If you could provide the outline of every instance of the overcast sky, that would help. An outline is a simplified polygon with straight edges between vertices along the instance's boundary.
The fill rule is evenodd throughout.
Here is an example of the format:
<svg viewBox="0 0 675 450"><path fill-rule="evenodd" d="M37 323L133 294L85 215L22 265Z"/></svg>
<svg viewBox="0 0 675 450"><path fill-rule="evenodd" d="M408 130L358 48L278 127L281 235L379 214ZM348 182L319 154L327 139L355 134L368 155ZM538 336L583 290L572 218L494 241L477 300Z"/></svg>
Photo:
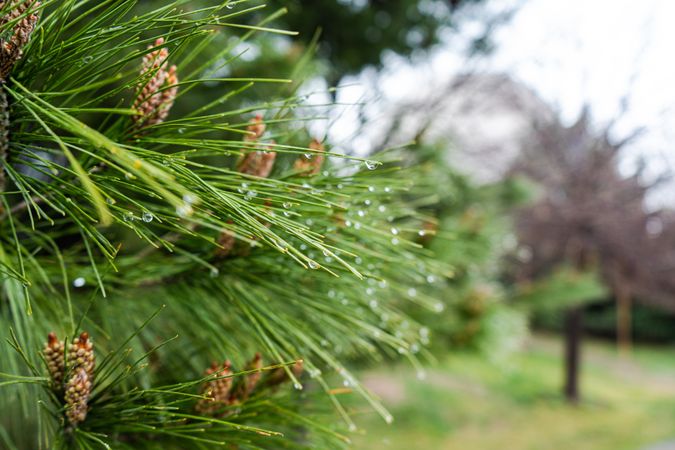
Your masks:
<svg viewBox="0 0 675 450"><path fill-rule="evenodd" d="M478 63L480 70L507 72L533 89L560 112L565 121L573 122L584 104L590 105L595 119L601 123L617 117L624 99L628 99L628 111L615 128L620 136L642 126L649 129L643 138L627 151L623 168L628 172L638 156L647 157L652 175L668 167L675 168L675 0L492 0L487 3L488 9L495 11L504 10L516 4L521 5L509 23L499 27L494 39L498 46L497 51L489 58ZM351 87L342 91L338 99L346 103L370 101L371 83L377 83L389 101L405 99L427 86L445 81L465 69L466 61L458 50L463 42L454 34L447 44L436 50L428 60L410 64L397 57L388 58L384 74L376 77L372 71L367 71L359 77L345 80ZM354 111L341 111L342 126L334 127L332 138L339 142L350 140L350 146L368 147L363 137L353 140L349 123L355 120ZM675 204L673 188L659 192L659 202ZM464 35L474 33L474 25L470 22L465 26Z"/></svg>

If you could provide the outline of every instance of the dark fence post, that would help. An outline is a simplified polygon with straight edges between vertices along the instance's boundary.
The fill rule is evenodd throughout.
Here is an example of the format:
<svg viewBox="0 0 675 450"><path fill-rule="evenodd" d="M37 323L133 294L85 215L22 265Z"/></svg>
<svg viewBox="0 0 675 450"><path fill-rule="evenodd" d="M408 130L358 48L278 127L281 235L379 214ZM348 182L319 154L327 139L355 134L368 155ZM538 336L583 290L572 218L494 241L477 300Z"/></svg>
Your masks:
<svg viewBox="0 0 675 450"><path fill-rule="evenodd" d="M568 402L573 403L577 403L580 397L579 388L580 355L583 315L581 307L574 307L567 311L565 317L565 378L564 393Z"/></svg>

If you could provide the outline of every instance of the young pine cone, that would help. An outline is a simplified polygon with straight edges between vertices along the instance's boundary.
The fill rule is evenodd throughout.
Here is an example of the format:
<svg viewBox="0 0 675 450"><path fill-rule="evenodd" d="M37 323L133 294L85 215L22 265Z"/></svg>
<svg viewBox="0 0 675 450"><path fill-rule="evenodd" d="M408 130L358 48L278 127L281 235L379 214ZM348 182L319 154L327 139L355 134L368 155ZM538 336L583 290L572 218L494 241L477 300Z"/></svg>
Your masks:
<svg viewBox="0 0 675 450"><path fill-rule="evenodd" d="M203 388L203 394L208 398L199 400L195 408L197 412L203 415L214 413L223 407L229 405L229 396L231 387L233 382L232 378L227 376L232 374L230 361L225 361L221 369L215 361L210 368L205 373L205 375L215 375L219 377L225 376L226 378L219 378L206 382Z"/></svg>
<svg viewBox="0 0 675 450"><path fill-rule="evenodd" d="M220 246L216 250L216 256L219 258L224 258L228 256L232 251L236 243L236 239L234 233L228 229L223 229L218 237L217 241Z"/></svg>
<svg viewBox="0 0 675 450"><path fill-rule="evenodd" d="M43 352L47 365L48 370L52 381L52 385L55 390L60 391L63 386L63 380L65 368L64 359L64 341L59 341L54 331L48 334L48 340L44 347Z"/></svg>
<svg viewBox="0 0 675 450"><path fill-rule="evenodd" d="M237 165L237 171L241 173L255 176L263 178L267 178L271 173L277 154L271 150L270 145L263 151L251 151L245 154L239 161ZM244 137L244 141L254 143L258 142L265 132L266 127L261 116L257 115L251 120L247 130L248 134Z"/></svg>
<svg viewBox="0 0 675 450"><path fill-rule="evenodd" d="M34 13L26 14L30 11L33 11L40 6L40 2L35 0L26 0L22 2L17 2L16 0L11 3L12 9L4 16L0 20L0 25L6 24L20 17L22 17L15 25L12 35L8 40L0 39L0 82L4 82L9 75L16 62L22 57L23 49L27 44L38 20L38 15ZM0 8L4 7L6 3L7 2L0 2Z"/></svg>
<svg viewBox="0 0 675 450"><path fill-rule="evenodd" d="M230 396L230 403L239 403L245 401L252 394L261 378L262 360L261 353L256 353L253 358L246 366L245 371L254 371L244 376L243 377L240 382Z"/></svg>
<svg viewBox="0 0 675 450"><path fill-rule="evenodd" d="M297 159L294 164L294 171L299 172L299 175L308 176L316 175L321 170L325 157L322 153L326 150L325 149L322 143L313 138L308 147L318 153L309 153Z"/></svg>
<svg viewBox="0 0 675 450"><path fill-rule="evenodd" d="M271 388L276 387L290 380L290 379L285 368L281 367L270 372L264 381L264 385ZM303 362L302 360L298 360L294 365L290 367L291 372L292 372L296 379L299 379L304 371Z"/></svg>
<svg viewBox="0 0 675 450"><path fill-rule="evenodd" d="M75 338L69 347L67 357L67 366L71 373L75 373L80 369L84 369L87 374L89 379L93 380L94 369L95 365L95 360L92 343L87 332L82 332L78 338Z"/></svg>
<svg viewBox="0 0 675 450"><path fill-rule="evenodd" d="M137 129L143 128L161 123L167 118L176 97L178 89L178 80L176 66L172 66L167 70L168 49L163 48L153 51L144 56L142 65L141 76L153 75L147 83L139 86L140 91L132 106L139 112L133 118ZM164 38L159 38L150 48L161 46L164 42Z"/></svg>
<svg viewBox="0 0 675 450"><path fill-rule="evenodd" d="M75 426L84 421L86 417L88 408L87 404L92 388L92 383L89 375L85 369L81 367L73 372L67 383L64 396L66 405L66 416L71 425Z"/></svg>

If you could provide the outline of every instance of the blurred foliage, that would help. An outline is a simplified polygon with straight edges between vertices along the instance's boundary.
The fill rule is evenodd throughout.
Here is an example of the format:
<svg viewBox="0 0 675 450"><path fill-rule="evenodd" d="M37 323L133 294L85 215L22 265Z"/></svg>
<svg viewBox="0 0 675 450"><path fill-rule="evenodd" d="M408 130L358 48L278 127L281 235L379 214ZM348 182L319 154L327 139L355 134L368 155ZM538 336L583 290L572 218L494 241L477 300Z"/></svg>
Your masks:
<svg viewBox="0 0 675 450"><path fill-rule="evenodd" d="M271 5L287 7L290 13L281 19L287 29L300 31L300 38L307 42L318 29L321 33L321 45L319 55L329 62L327 78L333 84L344 75L357 72L367 65L380 66L384 51L390 51L406 56L418 50L424 50L439 42L440 32L452 28L456 25L454 14L459 7L471 3L477 3L483 0L321 0L313 2L310 8L306 2L298 0L272 0Z"/></svg>
<svg viewBox="0 0 675 450"><path fill-rule="evenodd" d="M569 308L584 305L607 297L608 291L597 274L592 272L580 272L570 267L559 267L548 276L537 281L521 283L517 287L512 299L519 305L534 311L550 310L559 311Z"/></svg>
<svg viewBox="0 0 675 450"><path fill-rule="evenodd" d="M453 274L445 280L449 287L440 292L444 303L451 306L441 314L410 309L410 314L421 322L428 324L435 337L436 351L442 353L450 346L478 349L493 359L499 359L515 350L527 331L523 313L510 308L505 302L505 288L498 282L502 267L502 257L505 251L512 249L516 244L506 212L531 197L529 185L516 177L493 184L480 185L450 166L441 144L437 146L422 146L410 153L408 163L420 167L422 174L417 182L419 188L428 193L426 199L417 202L425 205L422 209L430 218L418 240L434 253L438 259L453 268ZM430 277L427 281L431 284L437 281Z"/></svg>

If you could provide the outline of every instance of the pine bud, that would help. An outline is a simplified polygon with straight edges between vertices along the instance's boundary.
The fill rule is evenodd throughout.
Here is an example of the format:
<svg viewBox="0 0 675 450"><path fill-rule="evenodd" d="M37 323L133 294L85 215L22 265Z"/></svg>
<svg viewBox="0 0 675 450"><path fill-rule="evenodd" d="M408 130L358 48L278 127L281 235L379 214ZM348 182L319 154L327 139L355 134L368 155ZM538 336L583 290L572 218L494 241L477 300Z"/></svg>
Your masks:
<svg viewBox="0 0 675 450"><path fill-rule="evenodd" d="M47 365L48 370L52 381L52 385L54 389L60 391L62 387L65 368L64 359L64 350L65 346L63 341L59 341L55 333L51 332L48 336L48 340L44 347L43 352Z"/></svg>
<svg viewBox="0 0 675 450"><path fill-rule="evenodd" d="M202 390L203 394L208 398L199 400L195 408L200 414L212 414L230 403L229 398L230 391L232 384L232 378L228 376L232 373L231 369L231 365L229 361L225 361L221 369L215 361L212 365L205 373L205 375L214 375L218 377L227 377L216 379L206 382Z"/></svg>
<svg viewBox="0 0 675 450"><path fill-rule="evenodd" d="M87 332L82 332L79 337L74 339L69 348L67 356L67 365L69 370L74 373L83 368L87 374L89 379L93 380L94 369L95 365L95 360L92 343Z"/></svg>
<svg viewBox="0 0 675 450"><path fill-rule="evenodd" d="M85 368L81 367L75 370L67 382L64 396L66 405L66 416L71 425L75 426L84 421L86 417L88 408L87 403L92 389L92 385L90 377Z"/></svg>
<svg viewBox="0 0 675 450"><path fill-rule="evenodd" d="M251 142L255 142L261 139L266 129L266 125L263 121L262 115L258 114L254 118L250 120L247 130L248 134L244 138L245 141Z"/></svg>
<svg viewBox="0 0 675 450"><path fill-rule="evenodd" d="M234 233L228 229L223 229L218 237L217 241L220 247L217 248L216 253L216 257L223 258L229 255L233 249L236 241ZM228 223L232 223L232 221L228 221Z"/></svg>
<svg viewBox="0 0 675 450"><path fill-rule="evenodd" d="M261 354L259 352L255 354L253 359L247 363L245 370L248 371L254 371L246 375L245 375L231 395L229 400L233 403L243 402L252 394L261 378L262 360Z"/></svg>
<svg viewBox="0 0 675 450"><path fill-rule="evenodd" d="M272 146L268 146L264 151L251 151L243 156L239 161L237 165L237 171L241 173L255 176L263 178L267 178L271 173L277 154L272 151ZM256 115L249 123L247 130L247 134L244 138L245 142L255 143L259 141L263 135L266 128L261 115ZM260 148L256 144L255 148Z"/></svg>
<svg viewBox="0 0 675 450"><path fill-rule="evenodd" d="M140 91L132 106L138 111L138 115L132 117L138 129L162 123L167 117L174 103L178 89L177 66L171 66L167 71L168 49L163 48L152 51L144 56L142 65L141 76L152 75L145 85L139 85ZM158 38L150 48L161 46L164 42L164 38Z"/></svg>
<svg viewBox="0 0 675 450"><path fill-rule="evenodd" d="M245 155L239 163L236 169L241 173L251 175L263 178L267 178L271 174L276 157L276 152L268 151L263 152L259 151L255 151Z"/></svg>
<svg viewBox="0 0 675 450"><path fill-rule="evenodd" d="M315 139L313 139L309 145L309 149L313 150L318 153L307 154L297 159L294 164L294 170L303 176L309 176L316 175L321 170L325 157L322 153L326 150L325 149L322 143Z"/></svg>
<svg viewBox="0 0 675 450"><path fill-rule="evenodd" d="M264 382L265 386L270 387L275 387L280 385L290 380L290 379L285 368L281 367L274 370L267 376ZM298 360L290 369L296 379L300 377L304 371L303 366L303 360Z"/></svg>
<svg viewBox="0 0 675 450"><path fill-rule="evenodd" d="M0 81L4 82L17 61L22 57L23 49L27 44L38 20L38 15L34 13L27 13L39 7L41 2L34 0L26 0L20 3L14 0L11 4L13 8L4 16L0 20L0 25L6 24L20 17L23 17L16 23L12 34L8 40L0 39ZM3 7L6 2L2 2Z"/></svg>

